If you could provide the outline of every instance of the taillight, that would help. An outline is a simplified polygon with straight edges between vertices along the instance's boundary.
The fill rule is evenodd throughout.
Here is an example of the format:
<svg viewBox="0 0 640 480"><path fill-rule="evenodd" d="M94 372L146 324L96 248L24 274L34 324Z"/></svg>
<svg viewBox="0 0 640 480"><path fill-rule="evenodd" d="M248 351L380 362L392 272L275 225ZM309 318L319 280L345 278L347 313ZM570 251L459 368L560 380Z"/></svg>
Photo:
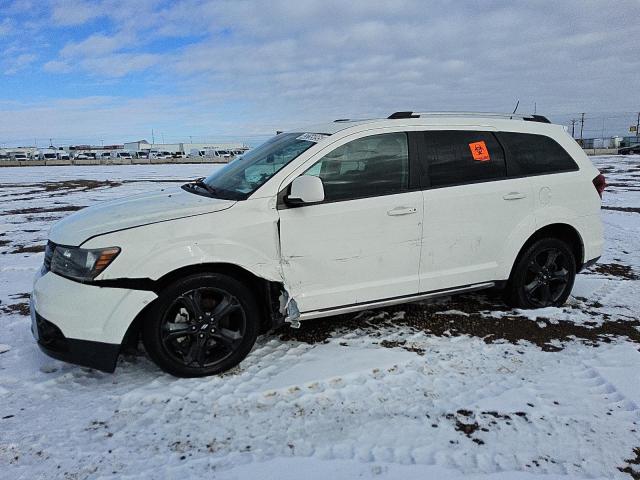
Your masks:
<svg viewBox="0 0 640 480"><path fill-rule="evenodd" d="M602 174L598 174L593 180L593 184L597 191L601 199L604 191L606 187L607 186L605 176Z"/></svg>

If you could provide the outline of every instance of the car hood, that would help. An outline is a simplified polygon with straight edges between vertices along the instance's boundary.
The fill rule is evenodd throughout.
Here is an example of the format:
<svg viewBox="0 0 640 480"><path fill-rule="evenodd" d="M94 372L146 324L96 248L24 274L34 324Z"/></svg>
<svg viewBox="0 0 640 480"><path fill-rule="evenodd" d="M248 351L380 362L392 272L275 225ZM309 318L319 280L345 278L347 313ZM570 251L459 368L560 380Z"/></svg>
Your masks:
<svg viewBox="0 0 640 480"><path fill-rule="evenodd" d="M199 195L185 191L178 187L173 187L154 192L138 195L101 203L81 210L70 215L54 225L51 230L49 237L52 242L64 245L78 245L95 236L121 230L159 222L220 211L230 208L236 201L219 199Z"/></svg>

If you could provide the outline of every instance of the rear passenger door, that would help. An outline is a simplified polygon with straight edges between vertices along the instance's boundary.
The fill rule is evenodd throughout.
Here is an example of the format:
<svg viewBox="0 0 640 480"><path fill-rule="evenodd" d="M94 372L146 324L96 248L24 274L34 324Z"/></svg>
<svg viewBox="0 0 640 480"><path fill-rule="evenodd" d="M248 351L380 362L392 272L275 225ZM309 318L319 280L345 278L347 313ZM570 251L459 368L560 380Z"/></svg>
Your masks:
<svg viewBox="0 0 640 480"><path fill-rule="evenodd" d="M533 197L530 181L526 178L508 179L505 162L505 153L493 132L476 130L419 131L421 146L420 163L424 205L423 245L420 263L420 291L424 292L497 280L500 262L510 238L518 233L532 228Z"/></svg>

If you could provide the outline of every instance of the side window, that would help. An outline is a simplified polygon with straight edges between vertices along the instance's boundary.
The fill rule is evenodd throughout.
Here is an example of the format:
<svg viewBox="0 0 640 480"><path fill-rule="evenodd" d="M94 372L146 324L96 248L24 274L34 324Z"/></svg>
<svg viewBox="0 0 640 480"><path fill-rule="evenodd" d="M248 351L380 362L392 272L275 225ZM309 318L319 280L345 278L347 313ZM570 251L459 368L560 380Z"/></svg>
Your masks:
<svg viewBox="0 0 640 480"><path fill-rule="evenodd" d="M501 132L497 134L507 152L507 170L509 176L518 176L578 170L578 166L573 159L555 140L543 135Z"/></svg>
<svg viewBox="0 0 640 480"><path fill-rule="evenodd" d="M446 130L448 131L424 131L426 151L422 159L423 174L428 178L427 182L433 187L439 187L493 180L506 177L506 173L503 149L491 132Z"/></svg>
<svg viewBox="0 0 640 480"><path fill-rule="evenodd" d="M304 174L317 176L322 179L325 191L325 201L332 201L344 200L398 193L408 189L409 168L407 138L406 133L390 133L371 136L355 140L339 147L326 155L309 169Z"/></svg>

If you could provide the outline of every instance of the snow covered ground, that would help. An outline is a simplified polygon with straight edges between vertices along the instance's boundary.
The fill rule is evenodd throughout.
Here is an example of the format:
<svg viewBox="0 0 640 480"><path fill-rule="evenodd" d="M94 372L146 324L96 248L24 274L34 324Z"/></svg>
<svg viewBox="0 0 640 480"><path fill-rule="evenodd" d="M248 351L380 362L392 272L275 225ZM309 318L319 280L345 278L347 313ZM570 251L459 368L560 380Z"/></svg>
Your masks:
<svg viewBox="0 0 640 480"><path fill-rule="evenodd" d="M175 185L211 172L212 165L177 165L28 168L0 168L0 478L218 478L304 479L348 478L413 479L436 478L476 479L640 478L640 374L640 280L640 156L592 158L611 184L605 195L606 252L599 265L578 276L573 296L565 307L526 312L509 310L495 295L468 295L428 304L405 306L362 314L354 319L330 318L263 336L245 362L225 376L202 379L177 379L161 373L142 353L122 357L114 375L53 361L38 350L30 334L27 301L32 277L42 262L42 249L50 224L77 208L115 197Z"/></svg>

